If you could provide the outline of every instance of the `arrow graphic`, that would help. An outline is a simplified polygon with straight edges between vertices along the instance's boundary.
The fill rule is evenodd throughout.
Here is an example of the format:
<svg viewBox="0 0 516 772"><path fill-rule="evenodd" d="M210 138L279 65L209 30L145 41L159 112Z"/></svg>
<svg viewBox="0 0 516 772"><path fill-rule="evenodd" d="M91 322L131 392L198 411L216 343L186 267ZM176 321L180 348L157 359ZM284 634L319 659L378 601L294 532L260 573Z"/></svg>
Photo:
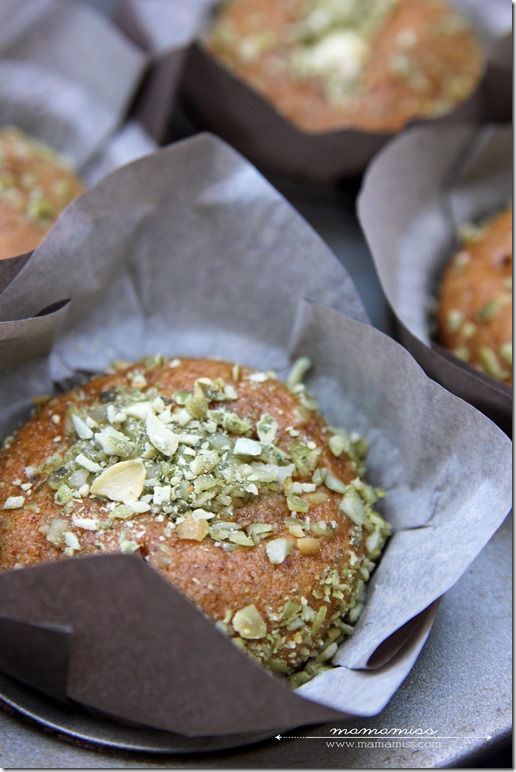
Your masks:
<svg viewBox="0 0 516 772"><path fill-rule="evenodd" d="M440 740L445 739L468 740L489 740L492 736L488 735L482 736L446 736L401 734L391 735L380 735L370 734L366 735L346 734L341 734L329 736L288 736L279 734L274 738L278 740L287 739L314 739L337 740L341 739L361 741L368 740L383 740L387 741L408 739L415 740Z"/></svg>

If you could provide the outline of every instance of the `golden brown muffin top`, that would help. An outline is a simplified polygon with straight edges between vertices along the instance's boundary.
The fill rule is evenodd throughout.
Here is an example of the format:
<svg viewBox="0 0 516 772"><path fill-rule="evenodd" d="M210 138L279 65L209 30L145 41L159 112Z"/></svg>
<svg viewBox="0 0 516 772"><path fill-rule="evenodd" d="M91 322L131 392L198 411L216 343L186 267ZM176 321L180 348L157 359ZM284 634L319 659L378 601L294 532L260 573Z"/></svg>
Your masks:
<svg viewBox="0 0 516 772"><path fill-rule="evenodd" d="M459 358L497 379L512 384L512 209L509 208L479 225L467 224L461 229L461 248L453 257L443 276L438 313L438 340Z"/></svg>
<svg viewBox="0 0 516 772"><path fill-rule="evenodd" d="M222 5L207 40L207 46L220 61L273 103L276 109L306 131L317 132L349 127L369 131L397 131L413 119L445 114L471 94L479 81L484 63L483 51L467 20L444 0L292 0L227 0Z"/></svg>
<svg viewBox="0 0 516 772"><path fill-rule="evenodd" d="M10 257L27 252L37 247L63 209L77 196L83 192L83 186L64 159L46 144L29 137L15 127L8 127L0 130L0 259Z"/></svg>
<svg viewBox="0 0 516 772"><path fill-rule="evenodd" d="M156 357L123 370L97 378L81 388L52 399L6 443L0 458L0 502L4 516L0 536L0 568L7 569L80 555L117 551L139 554L213 619L239 646L273 670L288 673L315 656L318 669L333 655L342 636L350 633L364 603L364 587L390 529L373 508L382 492L363 482L365 443L358 437L326 425L301 380L308 362L299 360L284 386L271 371L261 372L217 360L167 359ZM297 683L307 677L297 674Z"/></svg>

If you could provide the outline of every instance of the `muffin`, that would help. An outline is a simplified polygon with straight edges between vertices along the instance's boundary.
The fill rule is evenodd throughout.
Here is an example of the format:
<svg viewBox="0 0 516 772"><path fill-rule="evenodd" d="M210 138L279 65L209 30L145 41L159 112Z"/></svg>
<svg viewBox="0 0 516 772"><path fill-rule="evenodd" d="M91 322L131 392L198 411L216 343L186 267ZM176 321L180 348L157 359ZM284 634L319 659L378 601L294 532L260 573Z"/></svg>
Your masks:
<svg viewBox="0 0 516 772"><path fill-rule="evenodd" d="M78 195L83 191L83 186L64 159L46 144L29 137L15 127L8 127L0 130L0 259L10 257L27 252L36 248L50 229L60 212Z"/></svg>
<svg viewBox="0 0 516 772"><path fill-rule="evenodd" d="M383 492L364 482L365 441L326 424L301 380L308 362L298 360L285 385L271 371L259 372L218 360L152 358L95 378L86 385L48 400L5 444L0 456L0 569L7 570L75 556L118 552L138 554L200 608L234 643L272 671L289 675L295 687L325 667L363 609L366 583L391 529L373 507Z"/></svg>
<svg viewBox="0 0 516 772"><path fill-rule="evenodd" d="M484 67L484 52L466 19L444 0L331 0L227 0L222 4L206 40L206 47L218 60L275 106L278 111L304 131L321 132L345 128L374 132L395 132L414 119L444 115L471 95L479 81Z"/></svg>
<svg viewBox="0 0 516 772"><path fill-rule="evenodd" d="M478 226L469 223L461 229L461 247L451 260L444 273L441 284L437 317L437 340L462 360L493 377L508 384L512 383L512 210L509 208Z"/></svg>

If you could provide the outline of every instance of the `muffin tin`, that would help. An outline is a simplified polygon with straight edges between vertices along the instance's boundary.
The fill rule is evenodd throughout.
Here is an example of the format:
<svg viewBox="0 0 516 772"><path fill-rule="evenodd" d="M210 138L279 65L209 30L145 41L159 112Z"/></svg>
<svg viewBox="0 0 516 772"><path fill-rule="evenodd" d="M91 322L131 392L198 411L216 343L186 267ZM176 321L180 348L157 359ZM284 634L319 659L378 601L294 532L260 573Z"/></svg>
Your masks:
<svg viewBox="0 0 516 772"><path fill-rule="evenodd" d="M283 201L270 195L270 189L263 182L256 188L255 172L234 155L213 147L212 140L197 138L193 144L182 143L175 148L176 157L191 155L188 174L182 178L196 183L212 174L211 181L201 193L195 206L199 236L206 224L218 231L221 227L221 204L234 208L234 221L241 220L239 249L244 256L255 239L267 257L267 270L274 270L277 298L286 287L291 287L290 296L276 304L275 313L267 320L268 299L264 301L259 326L246 338L255 321L238 311L239 330L218 316L211 286L202 278L208 270L202 261L184 267L186 272L179 274L177 291L186 298L192 290L191 272L200 277L201 294L190 307L184 303L179 314L137 321L131 329L131 341L127 336L131 299L113 306L117 286L130 289L132 280L124 278L124 262L135 238L119 226L112 232L106 230L108 222L131 223L137 230L151 223L153 231L161 229L159 216L153 219L150 206L141 201L131 209L127 206L136 188L146 179L145 164L124 171L126 184L105 183L104 192L117 191L98 203L87 195L93 206L79 204L67 211L41 249L31 258L21 257L0 271L0 286L5 290L0 297L0 332L5 350L18 359L17 367L26 367L38 384L50 387L53 381L65 381L79 369L84 369L84 352L88 351L89 369L105 366L114 353L135 358L134 349L158 339L167 324L190 352L201 354L207 350L225 352L227 341L236 350L243 342L251 364L265 357L270 366L284 367L288 342L294 352L310 350L329 374L343 356L342 342L350 335L358 336L354 346L377 346L378 378L382 377L382 349L396 364L396 369L425 384L429 383L407 355L389 340L380 338L368 325L368 316L378 328L392 333L389 311L353 212L357 183L350 181L333 190L312 185L302 185L274 175L273 182L315 226L349 269L362 298L357 295L346 274L331 258L316 237ZM428 643L407 680L378 718L344 719L342 712L334 721L349 728L366 725L380 727L384 720L406 725L413 720L418 699L425 702L425 719L441 726L464 725L471 721L468 700L459 695L471 693L474 681L481 681L488 673L493 683L502 683L510 644L503 615L507 583L507 545L502 532L477 558L477 564L489 572L493 560L498 561L499 571L491 572L494 581L487 591L494 593L499 612L486 636L483 651L478 639L472 639L468 632L473 610L469 605L478 588L473 573L467 573L445 597ZM159 752L188 752L240 746L274 734L273 728L260 734L249 732L231 737L203 738L203 742L168 732L124 725L99 714L67 709L3 675L0 682L1 697L4 703L20 713L70 738L110 748ZM459 432L487 431L483 439L500 454L499 473L492 471L492 497L499 497L500 505L495 507L501 523L508 505L505 500L508 443L499 432L474 411L469 412L442 391L430 384L430 399L452 406L447 429L461 416L455 427ZM492 733L502 742L506 741L510 719L507 710L493 722L494 707L502 698L494 697L492 715L486 712L481 716L479 736L467 741L463 732L457 732L460 742L441 751L421 750L430 766L445 765L453 760L470 759L484 747L485 735ZM100 222L100 232L105 234L100 254L109 254L109 263L84 276L74 259L64 272L60 263L66 244L95 252L94 242L73 242L77 221L85 233L94 231ZM251 264L245 256L223 291L233 301L252 287L261 292L260 281L248 282L259 263L258 254ZM6 426L12 426L24 411L31 386L24 378L9 382L11 377L4 380L3 388L16 388L17 396L7 417ZM315 376L314 385L330 408L343 373L327 378ZM157 299L146 276L143 258L132 263L145 291L136 296L148 310ZM430 630L437 605L432 603L411 646L414 660ZM474 665L467 679L447 653L454 648L464 648ZM216 265L224 266L223 254L228 230L223 226L225 238L213 240L206 233L204 249L215 253ZM157 162L162 176L161 196L174 189L175 176L166 163ZM32 731L7 719L5 736L10 748L17 735L25 736ZM440 701L450 684L455 684L455 702L444 717L439 708ZM244 224L249 222L251 209L263 207L260 228L246 235ZM358 644L341 660L344 667L365 664ZM274 748L276 740L261 746L256 759L286 758ZM28 291L39 271L33 270L30 264L44 268L57 280L37 282L38 292ZM62 752L63 761L87 757L64 745L54 745L54 752ZM326 687L314 681L307 694L324 701ZM195 312L200 308L216 321L204 330ZM143 239L141 255L155 256L155 243ZM454 431L444 442L438 431L434 441L437 449L449 448ZM381 443L373 451L373 470L380 470ZM105 335L97 333L98 320L109 325L108 350ZM408 673L404 667L392 680L391 692ZM92 324L89 310L101 297L103 301L97 308L97 321ZM300 732L288 731L288 735L317 737L317 732L306 730ZM170 281L166 258L162 257L164 286ZM311 298L311 303L302 302L297 309L293 298L304 294ZM481 505L472 502L469 516L477 520ZM105 292L108 274L117 278L112 291ZM348 756L358 767L362 758L353 749ZM253 758L253 751L240 751L237 759ZM179 231L193 226L184 219L177 224ZM416 519L408 529L414 533L423 525ZM126 755L119 765L131 766L133 757ZM399 750L398 761L408 760L407 750ZM319 751L307 751L306 758L317 759ZM433 490L447 490L445 478ZM177 138L176 126L172 121L170 139ZM373 756L379 766L387 765L383 757ZM110 316L108 309L117 310L118 321ZM404 701L412 707L412 718L405 710ZM356 409L351 409L350 419L357 420ZM169 261L173 265L176 253L172 249ZM177 249L177 240L173 236L169 242ZM393 379L398 390L403 382ZM469 551L468 561L477 553ZM324 720L322 712L314 721ZM455 580L467 565L463 564ZM331 338L339 338L338 346ZM381 424L382 410L377 416Z"/></svg>

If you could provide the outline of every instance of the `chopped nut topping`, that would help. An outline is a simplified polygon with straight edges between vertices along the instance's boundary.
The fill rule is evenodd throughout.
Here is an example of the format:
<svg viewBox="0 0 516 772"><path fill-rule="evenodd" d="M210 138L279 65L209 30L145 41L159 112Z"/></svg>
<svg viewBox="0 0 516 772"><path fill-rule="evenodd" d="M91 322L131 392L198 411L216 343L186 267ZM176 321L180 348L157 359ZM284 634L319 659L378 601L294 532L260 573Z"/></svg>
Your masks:
<svg viewBox="0 0 516 772"><path fill-rule="evenodd" d="M293 544L290 540L283 538L280 538L269 541L266 545L265 549L269 560L273 565L278 565L284 562L284 561L292 550Z"/></svg>
<svg viewBox="0 0 516 772"><path fill-rule="evenodd" d="M459 330L464 320L464 316L462 312L456 309L453 309L448 312L447 321L447 327L451 332L455 332Z"/></svg>
<svg viewBox="0 0 516 772"><path fill-rule="evenodd" d="M232 622L233 627L240 636L245 639L261 639L267 634L267 627L265 622L253 603L236 612L233 617Z"/></svg>
<svg viewBox="0 0 516 772"><path fill-rule="evenodd" d="M109 467L98 477L94 481L90 487L91 494L99 496L105 496L114 501L127 502L138 499L142 492L146 473L145 467L141 459L137 459L119 462Z"/></svg>
<svg viewBox="0 0 516 772"><path fill-rule="evenodd" d="M179 538L184 539L189 539L202 542L207 535L209 529L207 521L196 518L192 513L178 526L177 531Z"/></svg>
<svg viewBox="0 0 516 772"><path fill-rule="evenodd" d="M454 349L453 352L457 358L467 362L470 358L470 353L469 349L465 346L459 346Z"/></svg>
<svg viewBox="0 0 516 772"><path fill-rule="evenodd" d="M494 318L498 314L502 307L505 303L510 302L510 298L501 297L499 298L494 298L489 301L478 311L477 316L478 321L488 321Z"/></svg>
<svg viewBox="0 0 516 772"><path fill-rule="evenodd" d="M301 554L306 555L313 555L317 554L320 550L320 544L319 540L312 537L297 538L297 545Z"/></svg>
<svg viewBox="0 0 516 772"><path fill-rule="evenodd" d="M179 436L170 431L149 409L146 418L146 429L147 435L151 443L164 455L169 457L174 455L179 445Z"/></svg>
<svg viewBox="0 0 516 772"><path fill-rule="evenodd" d="M259 457L262 453L262 446L260 443L250 439L244 438L238 438L235 443L233 450L233 453L238 456L254 456Z"/></svg>
<svg viewBox="0 0 516 772"><path fill-rule="evenodd" d="M480 356L483 368L485 372L494 377L502 380L504 378L508 375L508 371L501 367L499 360L495 351L487 346L480 347Z"/></svg>
<svg viewBox="0 0 516 772"><path fill-rule="evenodd" d="M11 496L6 499L3 505L2 509L7 510L20 508L24 506L25 500L24 496Z"/></svg>
<svg viewBox="0 0 516 772"><path fill-rule="evenodd" d="M506 364L512 367L512 342L507 342L500 345L500 355Z"/></svg>
<svg viewBox="0 0 516 772"><path fill-rule="evenodd" d="M363 525L366 517L366 511L364 503L358 492L353 487L349 487L342 499L340 505L340 510L357 525Z"/></svg>

